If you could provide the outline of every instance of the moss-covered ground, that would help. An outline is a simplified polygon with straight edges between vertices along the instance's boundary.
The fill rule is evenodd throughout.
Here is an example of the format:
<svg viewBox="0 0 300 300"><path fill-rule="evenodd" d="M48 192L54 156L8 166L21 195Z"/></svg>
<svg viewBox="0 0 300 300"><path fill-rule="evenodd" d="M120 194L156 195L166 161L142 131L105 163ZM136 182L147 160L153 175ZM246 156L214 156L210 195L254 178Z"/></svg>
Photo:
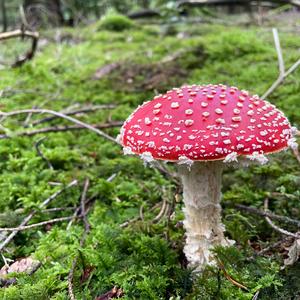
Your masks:
<svg viewBox="0 0 300 300"><path fill-rule="evenodd" d="M270 157L269 164L262 166L254 165L248 168L226 170L223 177L223 219L227 229L227 236L236 241L236 246L225 249L215 249L222 268L209 268L196 279L187 268L182 251L184 233L181 223L183 218L180 189L175 182L154 168L145 168L138 158L123 156L120 147L88 130L80 130L42 134L29 137L19 137L18 132L57 125L71 125L68 121L57 119L34 126L30 124L46 116L34 114L30 117L23 115L2 119L1 130L11 138L0 140L0 227L13 227L48 197L76 178L79 185L68 189L46 208L79 206L84 180L90 178L90 186L87 196L93 204L87 216L91 227L84 246L79 245L84 227L80 219L67 228L68 221L20 231L2 253L6 258L14 260L31 256L41 261L42 265L33 275L11 274L18 279L16 284L0 288L0 299L12 300L21 299L68 299L67 277L74 257L78 256L74 279L74 289L77 299L92 299L109 291L115 286L123 290L125 299L298 299L300 295L300 263L283 268L283 260L292 242L273 230L262 217L238 210L232 205L241 204L262 209L265 197L269 198L271 210L277 214L299 219L300 201L300 165L290 150ZM228 26L197 24L179 24L170 26L130 24L123 32L110 31L96 24L79 29L61 29L42 33L39 52L33 60L18 68L0 70L1 110L8 111L38 107L60 111L70 107L76 109L87 105L116 104L115 108L80 114L75 117L90 124L99 124L124 120L137 105L152 98L155 94L186 83L222 83L246 89L255 94L263 94L276 78L278 73L277 60L271 29L254 27L240 28ZM300 68L287 78L284 83L267 99L285 112L294 125L300 124ZM288 31L279 31L286 65L291 65L299 56L300 36ZM67 210L56 212L37 212L30 223L71 215L74 211ZM19 42L11 41L1 47L2 54L10 55L18 50ZM163 202L167 202L172 212L156 220ZM280 240L284 241L262 255L254 256L259 250L272 245ZM298 227L283 223L277 224L295 233ZM104 131L115 138L119 128L109 128ZM39 140L40 149L53 168L38 154L36 144ZM106 74L95 75L103 66L109 66ZM127 227L119 225L129 220L133 220ZM114 173L116 177L110 182L106 181ZM235 281L248 288L239 288Z"/></svg>

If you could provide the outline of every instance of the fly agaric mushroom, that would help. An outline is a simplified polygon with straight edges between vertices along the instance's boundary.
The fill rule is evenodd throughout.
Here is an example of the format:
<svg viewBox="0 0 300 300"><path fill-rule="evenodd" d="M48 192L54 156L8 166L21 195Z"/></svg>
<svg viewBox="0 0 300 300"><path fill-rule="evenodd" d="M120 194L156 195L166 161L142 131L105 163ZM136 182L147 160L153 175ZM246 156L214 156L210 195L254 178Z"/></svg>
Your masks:
<svg viewBox="0 0 300 300"><path fill-rule="evenodd" d="M179 163L179 173L182 178L186 236L185 254L191 266L200 271L205 265L214 263L210 249L217 245L227 246L233 243L224 236L224 226L221 222L221 177L224 163L237 162L238 157L243 157L250 160L256 160L263 164L268 161L264 154L278 152L290 146L297 147L293 133L293 129L285 116L269 102L262 100L256 95L251 96L247 91L219 84L199 86L195 85L176 88L163 95L156 96L152 101L146 102L135 110L125 122L121 130L120 140L125 154L138 154L145 161L164 160Z"/></svg>

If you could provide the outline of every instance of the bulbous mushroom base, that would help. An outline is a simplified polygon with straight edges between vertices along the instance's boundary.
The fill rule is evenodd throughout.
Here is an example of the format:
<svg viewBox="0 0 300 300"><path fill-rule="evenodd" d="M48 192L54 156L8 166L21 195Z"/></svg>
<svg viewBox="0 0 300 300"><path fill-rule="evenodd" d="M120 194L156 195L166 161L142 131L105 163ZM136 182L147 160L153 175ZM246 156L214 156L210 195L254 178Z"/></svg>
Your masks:
<svg viewBox="0 0 300 300"><path fill-rule="evenodd" d="M190 169L184 165L180 165L179 170L183 185L183 198L185 206L183 210L185 215L184 226L186 230L186 244L184 248L184 252L191 268L195 268L195 271L201 271L207 264L211 265L216 264L210 249L218 245L227 246L232 245L234 242L225 238L224 235L225 228L221 221L221 208L220 204L221 192L221 178L223 167L223 163L218 161L212 162L194 162Z"/></svg>

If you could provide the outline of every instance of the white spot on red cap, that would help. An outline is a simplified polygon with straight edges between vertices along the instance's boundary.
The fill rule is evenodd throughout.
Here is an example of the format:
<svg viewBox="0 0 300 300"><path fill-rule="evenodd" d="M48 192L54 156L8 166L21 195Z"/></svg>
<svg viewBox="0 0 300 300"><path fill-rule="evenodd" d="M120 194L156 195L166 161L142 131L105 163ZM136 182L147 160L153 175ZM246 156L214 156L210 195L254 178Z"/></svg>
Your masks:
<svg viewBox="0 0 300 300"><path fill-rule="evenodd" d="M231 135L230 134L229 132L222 132L220 133L222 137L227 136Z"/></svg>
<svg viewBox="0 0 300 300"><path fill-rule="evenodd" d="M216 121L216 123L225 124L225 120L222 118L217 118Z"/></svg>
<svg viewBox="0 0 300 300"><path fill-rule="evenodd" d="M232 121L235 122L240 122L241 121L241 117L239 116L234 116L236 117L232 117Z"/></svg>
<svg viewBox="0 0 300 300"><path fill-rule="evenodd" d="M260 135L262 136L266 136L268 133L268 131L266 130L262 130L264 131L260 131Z"/></svg>
<svg viewBox="0 0 300 300"><path fill-rule="evenodd" d="M185 114L188 115L192 115L193 114L193 110L191 109L187 109L186 111L185 109Z"/></svg>
<svg viewBox="0 0 300 300"><path fill-rule="evenodd" d="M193 125L194 123L194 121L190 119L186 119L188 120L184 120L186 121L184 122L187 127L188 125L188 127Z"/></svg>
<svg viewBox="0 0 300 300"><path fill-rule="evenodd" d="M149 117L146 117L144 120L146 125L150 125L151 123L151 121Z"/></svg>
<svg viewBox="0 0 300 300"><path fill-rule="evenodd" d="M171 108L176 109L174 108L179 108L179 102L172 102L171 104Z"/></svg>

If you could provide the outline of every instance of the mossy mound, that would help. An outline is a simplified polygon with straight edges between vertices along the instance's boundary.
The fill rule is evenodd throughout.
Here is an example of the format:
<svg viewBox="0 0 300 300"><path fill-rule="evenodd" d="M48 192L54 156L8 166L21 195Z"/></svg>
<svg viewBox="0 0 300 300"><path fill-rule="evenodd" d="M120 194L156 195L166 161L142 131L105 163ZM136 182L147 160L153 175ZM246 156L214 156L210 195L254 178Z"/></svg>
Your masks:
<svg viewBox="0 0 300 300"><path fill-rule="evenodd" d="M109 14L105 16L104 16L100 23L99 27L97 27L101 30L105 30L119 32L133 28L135 25L135 24L132 20L125 16L120 14Z"/></svg>

